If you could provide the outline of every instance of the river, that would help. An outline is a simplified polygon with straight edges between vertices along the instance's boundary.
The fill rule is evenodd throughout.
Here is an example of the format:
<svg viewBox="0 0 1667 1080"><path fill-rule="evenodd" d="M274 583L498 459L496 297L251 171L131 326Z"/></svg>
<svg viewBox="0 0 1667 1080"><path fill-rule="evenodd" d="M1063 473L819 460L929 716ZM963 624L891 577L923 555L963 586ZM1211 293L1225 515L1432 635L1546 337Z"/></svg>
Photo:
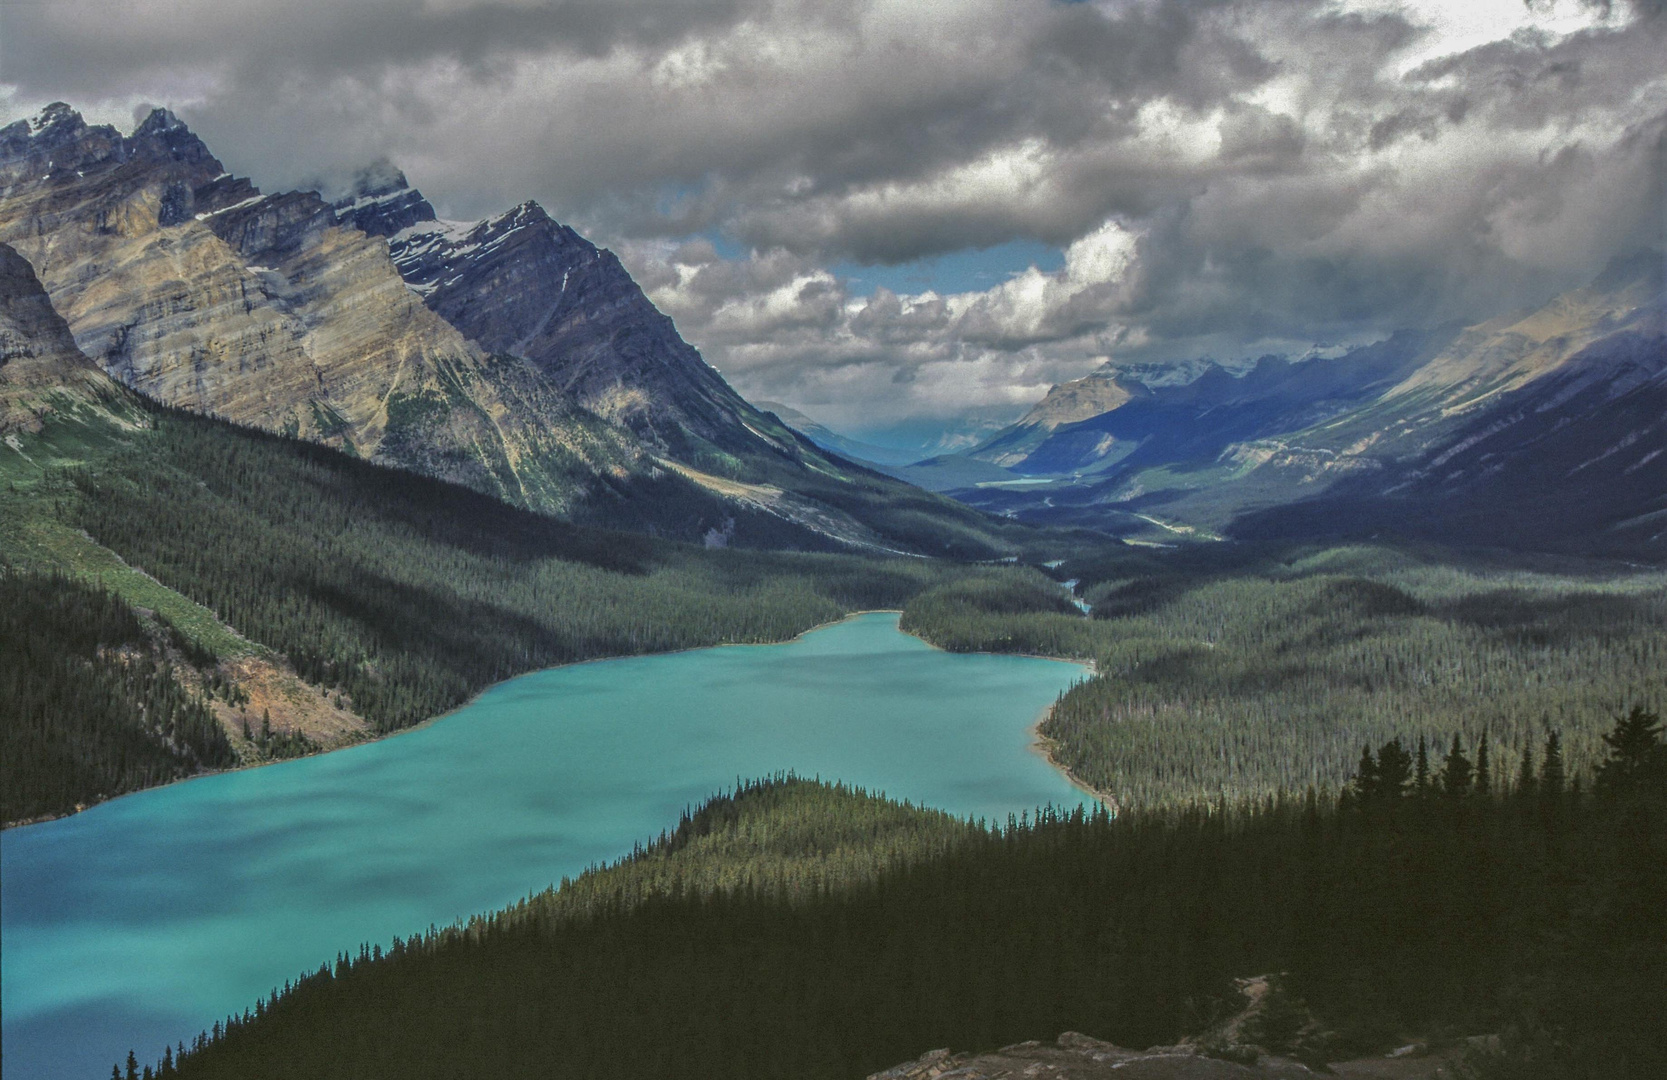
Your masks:
<svg viewBox="0 0 1667 1080"><path fill-rule="evenodd" d="M914 802L996 820L1046 804L1077 805L1084 797L1031 749L1030 726L1083 669L1063 662L1007 656L947 654L898 631L896 614L863 614L781 645L725 647L552 668L497 685L461 709L415 731L324 755L197 779L117 799L71 817L0 833L0 1006L3 1010L3 1071L8 1080L102 1080L131 1046L143 1062L336 954L496 908L627 851L674 825L680 812L742 779L784 771L844 781Z"/></svg>

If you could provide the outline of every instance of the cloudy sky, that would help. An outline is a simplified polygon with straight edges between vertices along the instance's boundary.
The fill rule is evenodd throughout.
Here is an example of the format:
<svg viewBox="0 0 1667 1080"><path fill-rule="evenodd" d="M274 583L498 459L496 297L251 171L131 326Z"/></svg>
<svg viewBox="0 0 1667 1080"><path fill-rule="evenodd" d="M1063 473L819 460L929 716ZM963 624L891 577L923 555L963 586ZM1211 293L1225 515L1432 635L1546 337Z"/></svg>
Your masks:
<svg viewBox="0 0 1667 1080"><path fill-rule="evenodd" d="M1662 0L1221 0L183 0L0 0L0 123L59 99L126 129L149 103L171 105L232 169L271 191L387 156L450 218L474 218L532 198L619 254L686 336L748 396L786 402L846 431L892 434L1017 415L1049 386L1104 363L1295 352L1372 340L1398 327L1487 318L1586 280L1614 254L1661 240L1666 217L1667 21Z"/></svg>

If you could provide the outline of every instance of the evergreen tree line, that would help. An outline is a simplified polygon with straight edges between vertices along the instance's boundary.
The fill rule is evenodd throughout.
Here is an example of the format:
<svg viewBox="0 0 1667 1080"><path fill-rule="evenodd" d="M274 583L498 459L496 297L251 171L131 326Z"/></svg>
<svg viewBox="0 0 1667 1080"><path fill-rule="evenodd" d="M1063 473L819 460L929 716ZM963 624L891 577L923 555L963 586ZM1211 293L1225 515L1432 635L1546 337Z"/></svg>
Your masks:
<svg viewBox="0 0 1667 1080"><path fill-rule="evenodd" d="M858 607L899 606L936 572L916 561L698 550L635 536L579 527L518 510L459 487L359 462L323 448L240 431L194 417L164 413L137 453L62 472L57 509L64 519L247 635L282 652L307 681L346 695L355 710L384 731L410 725L453 707L484 686L520 672L577 660L722 643L782 640Z"/></svg>
<svg viewBox="0 0 1667 1080"><path fill-rule="evenodd" d="M1570 774L1589 770L1605 751L1599 738L1616 711L1632 701L1660 711L1667 702L1667 573L1648 571L1508 565L1471 560L1455 553L1359 548L1240 556L1238 562L1217 566L1190 552L1065 564L1057 573L1082 577L1081 593L1094 605L1091 619L1060 607L1064 590L1031 571L1027 604L1011 589L997 602L961 581L945 582L910 602L903 625L952 650L1017 651L1094 660L1096 675L1065 694L1042 731L1056 741L1055 755L1086 781L1127 803L1149 804L1225 795L1232 799L1315 785L1336 788L1349 775L1363 742L1378 745L1397 733L1447 744L1456 730L1469 745L1487 735L1495 754L1514 760L1558 729Z"/></svg>
<svg viewBox="0 0 1667 1080"><path fill-rule="evenodd" d="M1667 1012L1667 964L1659 924L1667 893L1667 757L1657 716L1637 708L1613 728L1586 790L1559 785L1554 752L1509 785L1475 786L1481 755L1450 751L1419 795L1416 760L1391 738L1336 799L1321 792L1108 814L1042 810L998 829L923 821L919 849L875 873L854 863L793 890L753 875L721 881L685 873L644 889L639 867L687 858L693 846L725 833L733 856L797 813L792 804L808 788L813 812L863 818L852 799L792 779L748 788L686 820L674 835L597 875L582 904L562 900L572 885L483 919L343 955L164 1056L153 1077L459 1077L557 1074L593 1077L854 1077L909 1059L934 1046L982 1049L1077 1029L1133 1047L1170 1043L1236 1010L1233 977L1282 971L1281 986L1315 1013L1320 1026L1263 1032L1269 1047L1317 1062L1382 1051L1414 1036L1438 1040L1499 1031L1503 1051L1472 1066L1500 1076L1643 1079L1667 1068L1659 1021ZM830 823L805 835L852 836L863 827Z"/></svg>
<svg viewBox="0 0 1667 1080"><path fill-rule="evenodd" d="M0 564L0 775L0 819L10 822L69 810L75 805L176 779L207 767L224 767L235 762L234 752L205 701L181 684L171 664L160 659L135 610L110 592L56 575L9 569Z"/></svg>
<svg viewBox="0 0 1667 1080"><path fill-rule="evenodd" d="M166 587L210 609L221 623L285 656L300 675L386 732L416 723L456 706L492 682L541 667L587 659L737 642L781 641L855 609L894 608L956 568L923 560L826 554L717 551L556 521L440 481L366 463L330 450L151 406L152 426L112 445L85 447L79 463L7 489L0 565L55 567L48 549L27 542L29 520L81 531ZM31 606L11 606L0 658L14 689L7 699L6 820L51 813L235 760L204 709L126 628L106 645L132 644L135 654L119 664L54 637L75 618L32 624ZM157 645L199 669L206 692L239 707L249 699L193 630L156 615ZM317 749L299 733L265 731L251 719L246 735L263 758L292 756ZM50 607L79 587L25 575L10 584Z"/></svg>

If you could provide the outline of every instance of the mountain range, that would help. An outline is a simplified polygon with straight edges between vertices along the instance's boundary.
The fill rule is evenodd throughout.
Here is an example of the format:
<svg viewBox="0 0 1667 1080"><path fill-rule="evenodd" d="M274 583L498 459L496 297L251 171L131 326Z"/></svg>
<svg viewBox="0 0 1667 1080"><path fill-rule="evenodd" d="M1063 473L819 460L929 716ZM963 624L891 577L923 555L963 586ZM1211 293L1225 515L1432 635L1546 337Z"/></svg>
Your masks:
<svg viewBox="0 0 1667 1080"><path fill-rule="evenodd" d="M1335 357L1300 360L1268 355L1238 369L1200 360L1182 378L1109 364L1077 381L1056 386L1026 417L967 453L959 467L999 467L1006 476L979 475L975 483L932 485L981 508L1035 522L1084 525L1152 543L1210 535L1295 539L1392 536L1494 546L1659 555L1667 546L1667 301L1661 252L1644 251L1615 261L1596 280L1535 308L1472 326L1400 333Z"/></svg>
<svg viewBox="0 0 1667 1080"><path fill-rule="evenodd" d="M38 428L40 415L73 400L108 421L138 422L96 372L153 400L455 482L542 514L704 542L1005 558L1039 534L1018 525L1088 528L1144 544L1216 538L1302 539L1397 536L1467 544L1654 556L1667 547L1667 349L1662 253L1643 250L1545 305L1472 326L1402 332L1337 356L1131 366L1114 362L1052 390L1027 416L968 451L916 460L841 436L783 404L750 405L679 334L614 257L530 202L476 222L446 221L391 163L375 163L343 186L267 194L231 173L173 113L157 108L127 136L58 104L0 130L0 241L23 260L7 259L7 430ZM47 311L21 287L24 265L45 290ZM93 364L60 363L68 343Z"/></svg>
<svg viewBox="0 0 1667 1080"><path fill-rule="evenodd" d="M530 202L472 225L442 221L396 168L374 165L332 200L310 190L267 194L227 171L206 145L170 112L157 108L126 137L60 103L0 130L0 240L28 262L80 351L116 381L156 401L462 484L527 509L684 539L989 557L1012 553L1011 530L967 508L828 455L740 397L650 302L612 253L598 248Z"/></svg>

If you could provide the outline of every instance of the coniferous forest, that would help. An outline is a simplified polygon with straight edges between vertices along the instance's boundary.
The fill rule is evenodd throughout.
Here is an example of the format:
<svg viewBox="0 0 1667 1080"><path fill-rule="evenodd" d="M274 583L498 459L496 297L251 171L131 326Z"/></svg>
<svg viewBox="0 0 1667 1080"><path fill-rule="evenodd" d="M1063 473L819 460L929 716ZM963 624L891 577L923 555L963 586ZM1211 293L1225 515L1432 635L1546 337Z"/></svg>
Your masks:
<svg viewBox="0 0 1667 1080"><path fill-rule="evenodd" d="M45 688L0 698L0 718L9 739L5 761L6 821L45 814L236 760L226 742L181 741L184 719L97 723L52 702L83 691L73 664L98 666L110 710L135 717L165 708L201 719L172 681L170 663L196 668L194 684L221 686L218 649L270 649L307 681L349 706L378 733L400 729L446 711L493 682L537 668L587 659L728 643L780 641L857 609L894 608L951 568L918 559L874 559L832 554L713 550L556 521L443 482L361 462L339 452L151 406L152 429L12 483L0 497L0 580L21 599L6 611L19 648L6 650L11 677ZM144 618L154 632L144 635L119 594L100 601L129 620L96 640L97 648L126 646L132 655L116 669L91 644L57 647L78 617L64 614L26 642L33 610L58 611L81 586L43 574L76 569L82 547L108 559L112 586L139 589L147 603L175 602L199 619ZM259 715L250 734L265 758L307 749L299 731L257 735ZM151 746L144 752L110 741L115 729Z"/></svg>
<svg viewBox="0 0 1667 1080"><path fill-rule="evenodd" d="M1097 674L1066 693L1041 730L1054 741L1054 755L1088 783L1127 804L1142 805L1226 796L1229 800L1342 783L1364 744L1379 745L1396 735L1445 748L1456 734L1470 748L1486 736L1497 753L1517 757L1559 730L1571 770L1591 769L1604 751L1601 739L1616 713L1637 702L1657 711L1667 708L1667 576L1658 569L1429 549L1246 548L1066 561L1054 574L1075 578L1092 615L1084 619L1046 580L983 576L946 581L910 601L902 626L950 649L1028 652L1093 660Z"/></svg>
<svg viewBox="0 0 1667 1080"><path fill-rule="evenodd" d="M56 811L97 794L116 794L183 777L199 769L230 766L236 759L222 729L199 695L181 685L171 664L155 659L147 633L132 608L113 594L57 575L0 573L0 694L0 755L5 763L0 791L0 817L9 822Z"/></svg>
<svg viewBox="0 0 1667 1080"><path fill-rule="evenodd" d="M652 1080L1298 1080L1667 1080L1667 64L1667 0L1397 0L614 4L549 0L289 3L7 3L0 38L0 839L5 1080Z"/></svg>
<svg viewBox="0 0 1667 1080"><path fill-rule="evenodd" d="M781 640L856 609L905 608L904 628L948 649L1026 652L1093 660L1097 675L1066 694L1044 729L1058 761L1124 805L1252 796L1342 783L1361 746L1399 734L1444 745L1456 734L1469 746L1486 734L1507 757L1563 731L1571 770L1590 768L1609 717L1630 702L1667 706L1667 576L1658 570L1429 549L1279 547L1151 553L1069 534L1038 534L1030 561L1055 553L1048 567L814 553L712 550L552 520L442 482L371 465L330 450L151 406L153 428L8 485L3 560L50 573L77 567L38 534L96 544L126 576L202 613L198 621L175 618L151 662L195 666L205 688L226 683L217 656L231 648L267 648L382 733L423 721L510 675L575 660L725 643ZM7 819L56 812L162 778L119 784L66 779L51 755L7 757L7 777L38 767L47 775L7 787L58 793ZM298 732L278 731L255 748L265 757L309 749ZM1069 577L1092 611L1086 618L1059 583ZM100 777L126 768L105 761Z"/></svg>
<svg viewBox="0 0 1667 1080"><path fill-rule="evenodd" d="M1498 1052L1472 1054L1472 1075L1625 1079L1661 1075L1660 1018L1667 1007L1667 962L1658 921L1667 897L1667 757L1657 716L1635 708L1605 735L1605 753L1587 786L1568 783L1555 740L1511 767L1453 748L1434 763L1413 758L1399 738L1364 753L1360 771L1336 798L1315 792L1155 811L1040 813L994 830L876 803L860 794L789 779L749 786L688 816L676 832L607 869L490 917L341 956L161 1058L152 1075L188 1077L454 1077L556 1074L595 1077L855 1077L940 1045L987 1048L1071 1029L1134 1046L1170 1043L1233 1010L1233 976L1276 971L1294 1023L1265 1022L1262 1048L1318 1063L1383 1050L1412 1031L1437 1040L1498 1031ZM773 838L822 858L763 870ZM866 835L890 852L882 865L850 860L850 840Z"/></svg>
<svg viewBox="0 0 1667 1080"><path fill-rule="evenodd" d="M1317 1062L1417 1038L1500 1032L1505 1057L1477 1061L1480 1076L1654 1076L1660 1053L1644 1035L1667 1006L1657 913L1665 901L1660 731L1667 589L1658 571L1414 549L1239 549L1231 556L1143 552L1055 537L1062 558L1011 565L797 552L711 550L534 516L457 487L368 465L332 451L158 409L144 436L10 483L6 492L5 643L5 816L13 821L212 768L315 749L302 732L258 728L228 742L208 698L238 699L225 657L265 649L384 732L422 721L510 674L572 660L736 641L779 640L858 608L903 608L905 628L946 647L1093 658L1097 673L1064 696L1044 729L1059 760L1116 801L1117 816L1038 814L995 828L794 780L749 785L618 864L499 914L342 957L149 1066L153 1075L512 1075L553 1068L594 1076L856 1076L942 1045L985 1048L1074 1028L1140 1046L1203 1031L1233 1007L1232 979L1272 971L1305 1021L1263 1043Z"/></svg>

